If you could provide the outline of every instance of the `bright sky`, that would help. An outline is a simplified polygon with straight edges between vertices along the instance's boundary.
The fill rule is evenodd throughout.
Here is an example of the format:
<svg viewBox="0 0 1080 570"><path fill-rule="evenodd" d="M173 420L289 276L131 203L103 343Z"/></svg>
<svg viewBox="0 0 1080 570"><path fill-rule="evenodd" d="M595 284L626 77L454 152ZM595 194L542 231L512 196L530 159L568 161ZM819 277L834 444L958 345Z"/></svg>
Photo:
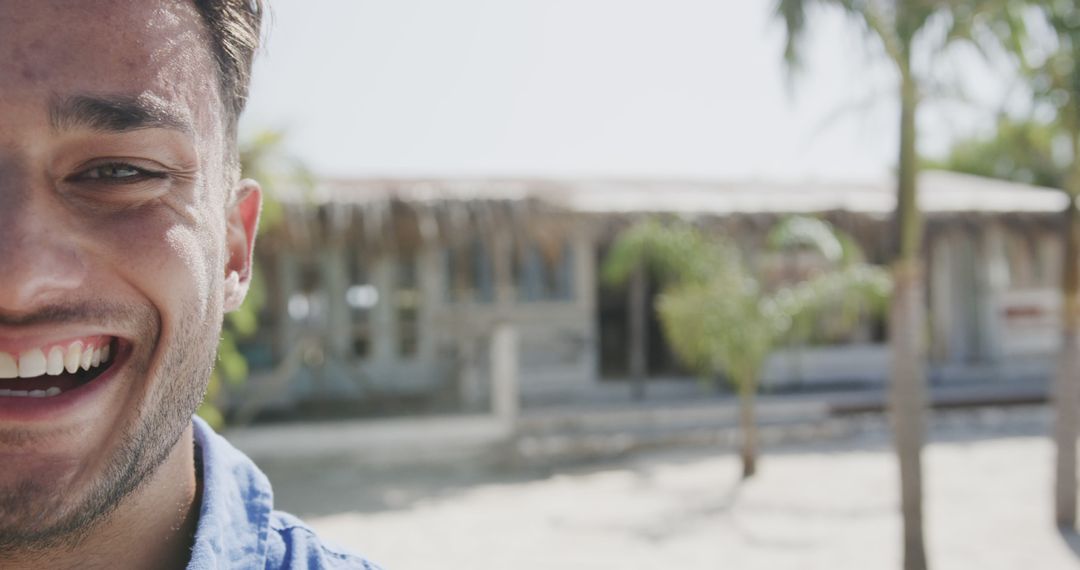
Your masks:
<svg viewBox="0 0 1080 570"><path fill-rule="evenodd" d="M268 48L259 61L243 130L284 127L289 134L290 148L320 174L333 176L504 175L801 179L876 179L887 175L895 162L897 109L891 73L852 23L830 12L814 13L806 66L790 89L781 60L782 26L772 16L772 0L310 0L271 0L275 16ZM933 105L921 116L924 152L940 152L954 133L968 131L985 115L958 111L955 105Z"/></svg>

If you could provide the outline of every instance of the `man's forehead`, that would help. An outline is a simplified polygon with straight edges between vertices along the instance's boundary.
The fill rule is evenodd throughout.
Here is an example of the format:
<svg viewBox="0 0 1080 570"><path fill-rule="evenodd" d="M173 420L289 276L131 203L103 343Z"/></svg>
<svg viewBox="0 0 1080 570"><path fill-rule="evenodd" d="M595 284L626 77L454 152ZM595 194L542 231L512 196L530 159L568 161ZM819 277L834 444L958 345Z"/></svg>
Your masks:
<svg viewBox="0 0 1080 570"><path fill-rule="evenodd" d="M95 116L84 111L109 111L109 102L132 105L112 105L114 111L143 109L152 118L182 115L178 108L189 108L189 114L205 115L220 113L216 87L216 69L199 15L190 2L179 0L33 0L0 0L0 106L7 99L24 94L48 106L49 120L55 126L66 118ZM111 113L112 118L122 118L122 113ZM207 117L189 117L196 121Z"/></svg>

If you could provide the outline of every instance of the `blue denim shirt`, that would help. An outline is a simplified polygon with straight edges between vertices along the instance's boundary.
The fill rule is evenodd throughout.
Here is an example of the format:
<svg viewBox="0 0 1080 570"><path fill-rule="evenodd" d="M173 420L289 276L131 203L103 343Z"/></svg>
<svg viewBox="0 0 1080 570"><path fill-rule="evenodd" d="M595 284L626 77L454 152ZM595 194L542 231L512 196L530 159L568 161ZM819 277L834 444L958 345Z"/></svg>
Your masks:
<svg viewBox="0 0 1080 570"><path fill-rule="evenodd" d="M273 496L269 481L253 462L216 433L203 421L197 417L193 419L196 450L202 469L202 492L201 507L189 570L230 569L345 569L380 570L377 566L356 555L323 543L310 528L294 516L273 509Z"/></svg>

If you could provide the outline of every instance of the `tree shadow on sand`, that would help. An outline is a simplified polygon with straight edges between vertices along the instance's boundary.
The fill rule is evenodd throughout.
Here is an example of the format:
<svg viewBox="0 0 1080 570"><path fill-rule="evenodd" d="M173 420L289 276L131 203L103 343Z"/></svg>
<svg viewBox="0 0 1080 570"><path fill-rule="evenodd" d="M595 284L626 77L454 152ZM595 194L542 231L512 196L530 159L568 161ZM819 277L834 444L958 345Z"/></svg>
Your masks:
<svg viewBox="0 0 1080 570"><path fill-rule="evenodd" d="M639 474L644 482L656 466L675 467L732 455L733 450L715 445L691 445L628 450L611 456L524 464L504 464L475 458L438 465L380 465L375 457L356 458L345 456L267 460L257 461L274 485L276 507L304 516L323 516L349 512L381 512L407 509L418 503L458 496L486 486L513 485L541 481L559 475L580 475L598 471L618 470ZM827 457L859 453L891 453L892 443L887 428L864 433L824 439L818 441L769 445L765 447L763 461L768 462L770 457L811 454ZM708 501L696 496L692 506L681 505L671 514L686 518L687 512L693 513L692 520L665 520L636 530L658 541L670 534L670 528L692 526L696 520L707 519L729 512L738 498L739 485L732 482L730 488L722 485ZM976 443L993 439L1044 435L1047 429L1043 421L1007 422L1008 427L951 428L937 429L928 439L930 443ZM822 516L830 518L862 517L869 513L813 509L809 513L791 512L795 516ZM1080 558L1080 539L1075 532L1068 536L1062 536ZM760 510L792 510L792 505L756 504L754 508Z"/></svg>

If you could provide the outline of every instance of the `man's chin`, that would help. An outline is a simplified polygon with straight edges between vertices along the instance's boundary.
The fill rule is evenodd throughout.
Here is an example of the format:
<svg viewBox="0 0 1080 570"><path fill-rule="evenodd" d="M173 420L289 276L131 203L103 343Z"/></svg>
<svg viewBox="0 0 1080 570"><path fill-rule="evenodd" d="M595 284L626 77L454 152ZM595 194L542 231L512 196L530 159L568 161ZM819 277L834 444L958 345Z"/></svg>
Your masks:
<svg viewBox="0 0 1080 570"><path fill-rule="evenodd" d="M65 477L55 467L51 472L42 473L38 476L19 479L0 479L0 554L44 550L77 543L83 534L93 526L93 522L103 514L100 506L88 504L85 490L77 489L78 485L72 484L70 474ZM44 478L57 475L57 479Z"/></svg>
<svg viewBox="0 0 1080 570"><path fill-rule="evenodd" d="M14 449L0 444L0 465L10 466L0 474L0 561L5 553L30 552L76 545L130 496L154 471L163 461L166 450L147 444L155 439L147 436L150 425L144 423L126 430L119 428L103 430L116 436L97 439L90 428L79 434L7 434L9 439L39 436L38 445L22 445Z"/></svg>

